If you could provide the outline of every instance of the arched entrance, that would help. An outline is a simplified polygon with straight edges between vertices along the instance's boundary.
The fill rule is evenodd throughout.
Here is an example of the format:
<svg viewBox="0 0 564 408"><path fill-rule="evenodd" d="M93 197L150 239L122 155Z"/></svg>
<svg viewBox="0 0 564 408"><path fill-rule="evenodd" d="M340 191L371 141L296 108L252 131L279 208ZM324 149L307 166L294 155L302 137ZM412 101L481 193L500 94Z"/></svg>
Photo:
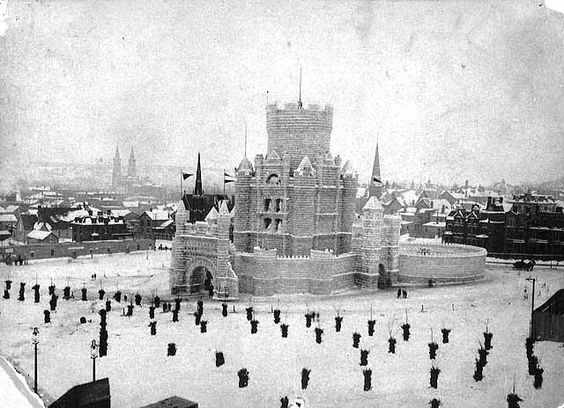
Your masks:
<svg viewBox="0 0 564 408"><path fill-rule="evenodd" d="M209 291L213 286L213 275L210 270L203 266L197 266L192 272L190 278L190 293L198 293L202 291Z"/></svg>
<svg viewBox="0 0 564 408"><path fill-rule="evenodd" d="M379 277L378 282L378 286L380 289L384 289L390 287L391 287L391 279L388 274L384 265L379 263L378 267Z"/></svg>

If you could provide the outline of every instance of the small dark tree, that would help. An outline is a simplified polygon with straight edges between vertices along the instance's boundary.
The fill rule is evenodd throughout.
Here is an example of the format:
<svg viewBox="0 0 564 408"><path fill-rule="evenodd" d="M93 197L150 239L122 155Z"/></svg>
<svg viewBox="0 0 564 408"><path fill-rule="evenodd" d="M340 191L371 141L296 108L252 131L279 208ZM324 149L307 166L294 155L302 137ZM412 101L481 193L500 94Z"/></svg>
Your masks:
<svg viewBox="0 0 564 408"><path fill-rule="evenodd" d="M207 323L209 323L205 320L201 320L200 325L200 329L201 333L206 333L207 331Z"/></svg>
<svg viewBox="0 0 564 408"><path fill-rule="evenodd" d="M114 300L119 303L121 302L121 299L122 295L121 290L120 292L119 290L115 292L114 296Z"/></svg>
<svg viewBox="0 0 564 408"><path fill-rule="evenodd" d="M442 328L441 330L442 336L442 343L444 344L449 343L449 335L451 331L451 329Z"/></svg>
<svg viewBox="0 0 564 408"><path fill-rule="evenodd" d="M81 290L81 300L83 301L87 301L87 290L84 286Z"/></svg>
<svg viewBox="0 0 564 408"><path fill-rule="evenodd" d="M285 324L282 324L280 325L282 338L287 338L288 336L288 331L289 325Z"/></svg>
<svg viewBox="0 0 564 408"><path fill-rule="evenodd" d="M152 335L156 335L156 326L157 322L155 321L153 321L149 323L150 330L150 334Z"/></svg>
<svg viewBox="0 0 564 408"><path fill-rule="evenodd" d="M106 300L106 311L111 311L111 302L108 298L108 300Z"/></svg>
<svg viewBox="0 0 564 408"><path fill-rule="evenodd" d="M317 344L321 344L322 342L323 329L319 328L321 327L316 327L315 330L316 338L316 342Z"/></svg>
<svg viewBox="0 0 564 408"><path fill-rule="evenodd" d="M49 323L51 322L50 315L50 311L48 310L44 310L44 323Z"/></svg>
<svg viewBox="0 0 564 408"><path fill-rule="evenodd" d="M280 403L281 403L280 407L283 408L288 408L289 406L289 400L287 396L283 396L285 397L280 398Z"/></svg>
<svg viewBox="0 0 564 408"><path fill-rule="evenodd" d="M430 370L430 385L431 387L437 389L438 377L441 370L438 368L434 366L432 366Z"/></svg>
<svg viewBox="0 0 564 408"><path fill-rule="evenodd" d="M135 305L140 306L141 306L142 296L138 293L136 293L135 296Z"/></svg>
<svg viewBox="0 0 564 408"><path fill-rule="evenodd" d="M303 367L301 374L301 386L302 390L306 390L307 389L310 377L311 370L304 368Z"/></svg>
<svg viewBox="0 0 564 408"><path fill-rule="evenodd" d="M440 400L435 398L433 398L429 403L431 407L432 408L439 408L442 404Z"/></svg>
<svg viewBox="0 0 564 408"><path fill-rule="evenodd" d="M369 350L361 350L360 353L361 353L360 358L360 366L366 366L368 363L368 358Z"/></svg>
<svg viewBox="0 0 564 408"><path fill-rule="evenodd" d="M258 326L259 322L258 320L253 319L250 321L251 325L251 334L256 334L258 330Z"/></svg>
<svg viewBox="0 0 564 408"><path fill-rule="evenodd" d="M227 317L228 313L228 305L226 303L222 303L222 315L223 317Z"/></svg>
<svg viewBox="0 0 564 408"><path fill-rule="evenodd" d="M219 367L225 364L225 361L223 352L217 351L216 350L215 357L216 357L215 360L216 367Z"/></svg>
<svg viewBox="0 0 564 408"><path fill-rule="evenodd" d="M363 386L364 391L368 391L371 390L372 386L371 385L371 380L372 370L370 369L365 369L363 370L364 380L364 388Z"/></svg>
<svg viewBox="0 0 564 408"><path fill-rule="evenodd" d="M514 392L511 393L507 395L508 408L518 408L520 407L519 402L524 401Z"/></svg>
<svg viewBox="0 0 564 408"><path fill-rule="evenodd" d="M247 386L248 385L249 375L249 371L245 368L243 368L238 371L239 383L239 388L243 388Z"/></svg>
<svg viewBox="0 0 564 408"><path fill-rule="evenodd" d="M436 342L432 341L433 342L428 343L429 351L429 356L432 360L436 358L436 353L438 349L439 346L438 345Z"/></svg>
<svg viewBox="0 0 564 408"><path fill-rule="evenodd" d="M337 315L335 318L335 330L336 332L340 332L341 330L343 318L342 316Z"/></svg>
<svg viewBox="0 0 564 408"><path fill-rule="evenodd" d="M355 332L352 336L353 338L353 346L354 348L358 348L359 347L359 343L361 336L360 334Z"/></svg>
<svg viewBox="0 0 564 408"><path fill-rule="evenodd" d="M388 353L396 354L395 353L396 339L394 338L390 335L389 339L388 340L389 346Z"/></svg>
<svg viewBox="0 0 564 408"><path fill-rule="evenodd" d="M254 307L250 306L246 308L246 316L248 321L251 321L253 318L253 308Z"/></svg>
<svg viewBox="0 0 564 408"><path fill-rule="evenodd" d="M369 336L373 336L375 329L374 331L375 324L375 320L368 320L368 334Z"/></svg>
<svg viewBox="0 0 564 408"><path fill-rule="evenodd" d="M55 311L57 306L58 296L54 294L52 294L49 303L50 307L50 311Z"/></svg>
<svg viewBox="0 0 564 408"><path fill-rule="evenodd" d="M175 356L177 350L176 345L175 343L168 343L167 356Z"/></svg>
<svg viewBox="0 0 564 408"><path fill-rule="evenodd" d="M274 321L275 324L279 324L280 322L280 316L281 312L280 309L274 309L273 313Z"/></svg>
<svg viewBox="0 0 564 408"><path fill-rule="evenodd" d="M39 289L40 291L40 285L36 283L32 288L34 291L34 303L39 303L40 301L40 294Z"/></svg>
<svg viewBox="0 0 564 408"><path fill-rule="evenodd" d="M18 301L25 301L25 287L26 283L22 282L20 282L20 286L19 293Z"/></svg>
<svg viewBox="0 0 564 408"><path fill-rule="evenodd" d="M99 300L103 300L105 295L105 291L102 289L101 288L98 292L99 296Z"/></svg>

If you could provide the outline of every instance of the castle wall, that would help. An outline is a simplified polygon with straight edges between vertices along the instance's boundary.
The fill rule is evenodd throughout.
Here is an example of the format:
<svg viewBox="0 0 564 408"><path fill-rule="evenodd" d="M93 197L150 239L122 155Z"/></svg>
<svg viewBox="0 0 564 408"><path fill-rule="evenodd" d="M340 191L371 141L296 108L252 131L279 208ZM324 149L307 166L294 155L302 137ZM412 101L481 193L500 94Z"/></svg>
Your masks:
<svg viewBox="0 0 564 408"><path fill-rule="evenodd" d="M276 255L276 250L265 250L256 248L254 253L237 254L235 258L235 268L238 272L239 280L239 292L258 294L262 296L268 296L280 293L298 293L329 294L333 291L351 289L356 286L354 266L356 254L349 254L335 257L331 251L311 251L310 256L292 257L280 257Z"/></svg>
<svg viewBox="0 0 564 408"><path fill-rule="evenodd" d="M462 283L482 279L485 275L485 266L486 250L482 248L463 245L445 245L404 244L400 246L398 283L410 283L427 284L430 278L439 283ZM429 254L422 253L421 249L430 250Z"/></svg>

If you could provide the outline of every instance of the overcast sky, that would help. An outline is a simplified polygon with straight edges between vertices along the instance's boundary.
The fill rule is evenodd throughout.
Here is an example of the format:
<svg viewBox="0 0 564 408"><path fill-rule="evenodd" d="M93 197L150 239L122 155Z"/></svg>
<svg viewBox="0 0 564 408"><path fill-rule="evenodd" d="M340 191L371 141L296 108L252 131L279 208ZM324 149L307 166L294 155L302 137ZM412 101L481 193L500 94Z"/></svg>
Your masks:
<svg viewBox="0 0 564 408"><path fill-rule="evenodd" d="M139 164L158 163L194 168L198 150L206 166L233 168L243 157L245 120L248 124L248 158L266 151L265 107L267 89L271 100L296 101L300 65L303 69L303 101L333 104L334 112L331 152L352 161L362 181L368 181L378 137L383 179L401 180L487 183L505 178L507 182L542 181L564 176L564 46L564 15L539 6L540 1L517 0L483 1L279 1L58 1L9 1L6 13L6 28L0 40L0 170L20 172L38 161L93 162L100 158L109 163L118 143L124 165L133 144Z"/></svg>

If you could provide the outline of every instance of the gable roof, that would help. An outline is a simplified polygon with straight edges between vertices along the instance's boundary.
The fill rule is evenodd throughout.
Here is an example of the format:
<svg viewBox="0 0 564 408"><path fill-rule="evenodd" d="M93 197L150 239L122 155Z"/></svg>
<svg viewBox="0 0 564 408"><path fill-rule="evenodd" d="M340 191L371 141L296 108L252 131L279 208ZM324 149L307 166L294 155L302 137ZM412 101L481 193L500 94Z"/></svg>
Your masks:
<svg viewBox="0 0 564 408"><path fill-rule="evenodd" d="M13 214L10 213L6 214L0 214L0 222L11 222L16 223L17 221L17 217Z"/></svg>
<svg viewBox="0 0 564 408"><path fill-rule="evenodd" d="M51 231L38 230L34 230L27 234L27 238L29 238L39 240L45 240L49 235L53 235L54 236Z"/></svg>
<svg viewBox="0 0 564 408"><path fill-rule="evenodd" d="M37 216L32 214L20 214L19 218L19 222L23 223L24 229L25 230L32 230L34 225L37 221Z"/></svg>
<svg viewBox="0 0 564 408"><path fill-rule="evenodd" d="M197 403L186 399L175 396L156 402L142 407L140 408L195 408L199 405Z"/></svg>

